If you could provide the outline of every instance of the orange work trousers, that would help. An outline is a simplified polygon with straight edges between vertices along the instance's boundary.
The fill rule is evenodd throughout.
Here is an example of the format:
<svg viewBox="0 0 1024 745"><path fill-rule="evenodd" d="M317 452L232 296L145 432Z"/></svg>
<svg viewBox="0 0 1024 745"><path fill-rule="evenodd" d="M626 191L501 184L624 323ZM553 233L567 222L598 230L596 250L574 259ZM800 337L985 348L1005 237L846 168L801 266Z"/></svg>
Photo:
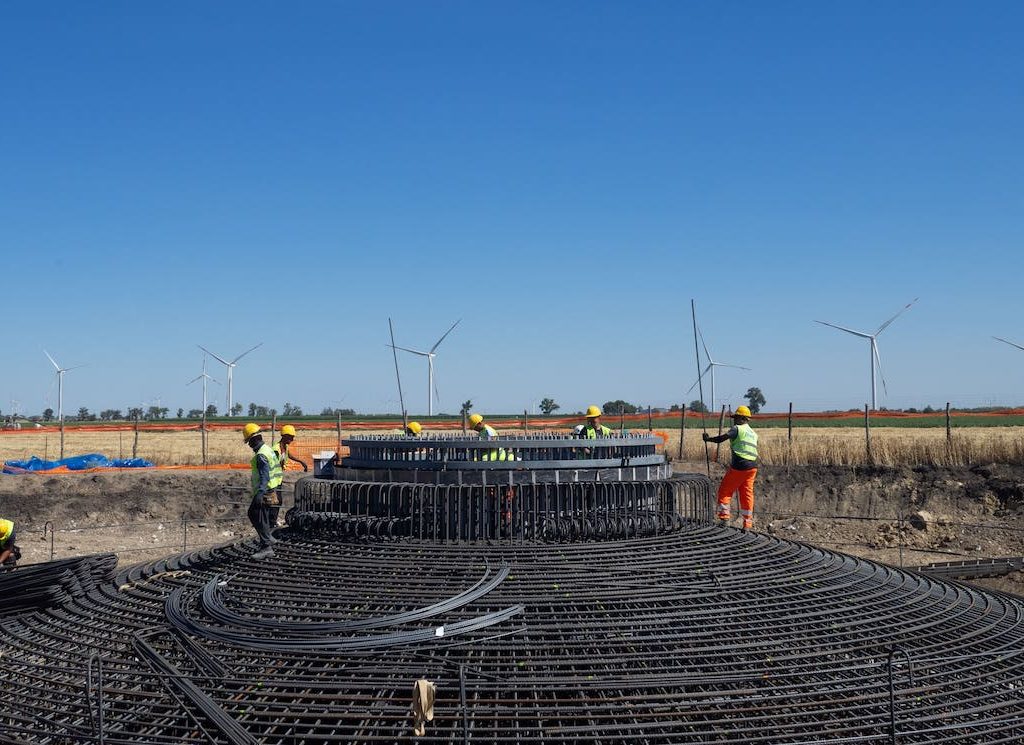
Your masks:
<svg viewBox="0 0 1024 745"><path fill-rule="evenodd" d="M739 470L729 467L718 488L718 497L719 511L724 514L729 512L733 494L739 491L739 499L740 513L744 519L749 519L753 516L754 500L754 483L758 469Z"/></svg>

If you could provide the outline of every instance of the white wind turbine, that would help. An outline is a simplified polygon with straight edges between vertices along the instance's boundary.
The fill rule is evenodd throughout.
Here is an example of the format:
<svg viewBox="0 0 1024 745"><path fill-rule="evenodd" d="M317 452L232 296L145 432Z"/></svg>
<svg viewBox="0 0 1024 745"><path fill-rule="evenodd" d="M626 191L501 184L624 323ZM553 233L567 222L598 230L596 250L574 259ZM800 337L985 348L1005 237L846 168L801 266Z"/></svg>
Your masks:
<svg viewBox="0 0 1024 745"><path fill-rule="evenodd" d="M215 383L220 383L214 378L206 373L206 357L204 354L202 373L190 381L185 385L190 385L202 379L203 402L202 407L203 416L204 416L208 406L207 391L207 380L211 380Z"/></svg>
<svg viewBox="0 0 1024 745"><path fill-rule="evenodd" d="M233 401L233 370L239 360L251 352L263 345L262 342L240 354L230 362L211 352L201 345L197 345L201 349L208 354L224 364L227 370L226 378L227 386L227 407L226 416L233 416L231 409Z"/></svg>
<svg viewBox="0 0 1024 745"><path fill-rule="evenodd" d="M872 334L865 333L822 321L816 320L815 322L846 332L859 337L869 339L870 343L870 365L871 387L871 410L877 410L877 404L875 370L877 366L878 373L882 380L883 389L887 394L887 388L881 366L877 343L877 337L897 318L909 309L920 298L915 298L896 314L885 322Z"/></svg>
<svg viewBox="0 0 1024 745"><path fill-rule="evenodd" d="M387 345L394 348L414 354L426 357L428 362L428 416L433 416L433 403L435 395L439 400L439 397L434 380L434 359L437 349L443 341L462 320L458 319L427 352L394 345Z"/></svg>
<svg viewBox="0 0 1024 745"><path fill-rule="evenodd" d="M85 366L81 365L67 368L61 368L51 355L44 349L44 353L56 369L56 373L58 382L58 421L63 421L63 377L66 372Z"/></svg>
<svg viewBox="0 0 1024 745"><path fill-rule="evenodd" d="M1015 343L1002 338L993 336L992 338L998 341L1000 341L1023 351L1024 351L1024 346Z"/></svg>
<svg viewBox="0 0 1024 745"><path fill-rule="evenodd" d="M751 368L727 363L715 362L711 356L701 332L698 327L698 334L708 360L708 365L704 368L699 377L687 392L688 395L698 384L701 379L710 372L711 386L710 394L711 396L712 410L717 407L715 396L715 367L725 367L746 370L751 370Z"/></svg>

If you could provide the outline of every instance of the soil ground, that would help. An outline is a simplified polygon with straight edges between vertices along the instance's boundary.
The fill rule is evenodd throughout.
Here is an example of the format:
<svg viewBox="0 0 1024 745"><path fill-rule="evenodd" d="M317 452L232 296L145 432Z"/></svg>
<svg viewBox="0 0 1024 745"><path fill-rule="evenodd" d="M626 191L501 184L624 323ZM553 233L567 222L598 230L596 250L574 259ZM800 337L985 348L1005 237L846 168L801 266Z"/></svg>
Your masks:
<svg viewBox="0 0 1024 745"><path fill-rule="evenodd" d="M996 465L968 467L880 467L778 466L762 468L756 480L756 530L900 566L915 567L926 563L990 557L1024 557L1024 466ZM0 475L0 516L15 520L24 564L48 560L51 539L42 532L47 520L55 525L54 554L57 558L108 551L118 553L123 564L151 560L180 551L183 542L182 515L187 523L188 547L230 542L254 536L246 517L249 472L184 470L50 475ZM1024 595L1024 572L978 582L981 586ZM285 512L291 501L289 486L304 474L290 471L285 474ZM676 464L677 471L707 472L704 462ZM712 479L716 486L725 469L712 463Z"/></svg>

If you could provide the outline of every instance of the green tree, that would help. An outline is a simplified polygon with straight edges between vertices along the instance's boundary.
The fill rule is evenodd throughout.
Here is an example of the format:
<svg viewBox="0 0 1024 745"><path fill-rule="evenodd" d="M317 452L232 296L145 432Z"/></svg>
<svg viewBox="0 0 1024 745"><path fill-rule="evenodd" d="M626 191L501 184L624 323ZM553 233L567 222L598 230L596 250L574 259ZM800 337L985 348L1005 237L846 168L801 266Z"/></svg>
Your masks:
<svg viewBox="0 0 1024 745"><path fill-rule="evenodd" d="M766 400L760 388L751 386L743 396L747 401L752 414L756 414L760 411L761 407L765 405Z"/></svg>
<svg viewBox="0 0 1024 745"><path fill-rule="evenodd" d="M243 405L240 403L236 403L231 406L230 415L233 416L237 416L241 414L243 410Z"/></svg>
<svg viewBox="0 0 1024 745"><path fill-rule="evenodd" d="M468 415L472 408L473 408L473 404L472 400L466 400L462 405L460 411L460 415Z"/></svg>
<svg viewBox="0 0 1024 745"><path fill-rule="evenodd" d="M543 398L539 405L541 412L545 415L551 415L556 410L561 407L551 398Z"/></svg>
<svg viewBox="0 0 1024 745"><path fill-rule="evenodd" d="M285 402L282 412L282 416L287 417L299 417L303 416L302 409L298 406L293 405L289 402Z"/></svg>
<svg viewBox="0 0 1024 745"><path fill-rule="evenodd" d="M189 409L187 416L190 419L194 419L201 418L203 413L201 409L195 408L197 409Z"/></svg>
<svg viewBox="0 0 1024 745"><path fill-rule="evenodd" d="M128 409L128 414L127 418L130 420L138 419L143 417L143 411L141 407L132 407Z"/></svg>
<svg viewBox="0 0 1024 745"><path fill-rule="evenodd" d="M89 420L90 414L88 408L84 407L80 407L78 411L78 421L85 421Z"/></svg>
<svg viewBox="0 0 1024 745"><path fill-rule="evenodd" d="M620 399L621 400L609 401L605 402L602 409L605 415L632 414L637 413L639 409L637 406Z"/></svg>
<svg viewBox="0 0 1024 745"><path fill-rule="evenodd" d="M177 410L177 418L183 418L184 410L183 408L179 407Z"/></svg>
<svg viewBox="0 0 1024 745"><path fill-rule="evenodd" d="M42 415L43 421L49 422L49 421L53 420L54 416L54 410L51 408L45 408Z"/></svg>
<svg viewBox="0 0 1024 745"><path fill-rule="evenodd" d="M709 410L702 401L698 400L692 400L688 406L689 410L698 413L708 413Z"/></svg>
<svg viewBox="0 0 1024 745"><path fill-rule="evenodd" d="M217 409L216 405L212 404L208 404L206 410L206 415L208 418L217 416Z"/></svg>

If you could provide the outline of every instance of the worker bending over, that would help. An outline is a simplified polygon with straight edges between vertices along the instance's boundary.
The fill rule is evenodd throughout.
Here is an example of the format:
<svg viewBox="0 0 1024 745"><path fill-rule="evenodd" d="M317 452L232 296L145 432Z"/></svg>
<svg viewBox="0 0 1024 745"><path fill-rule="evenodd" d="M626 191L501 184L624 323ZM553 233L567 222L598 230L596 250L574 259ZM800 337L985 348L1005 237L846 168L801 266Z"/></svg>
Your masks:
<svg viewBox="0 0 1024 745"><path fill-rule="evenodd" d="M734 493L739 492L739 502L743 529L747 530L753 528L754 486L758 465L758 437L749 424L751 413L748 407L740 405L732 416L733 426L724 434L712 438L705 431L702 438L706 442L720 443L729 439L732 453L731 464L718 488L718 506L717 519L724 521L730 520L731 499Z"/></svg>
<svg viewBox="0 0 1024 745"><path fill-rule="evenodd" d="M422 431L422 426L419 422L415 421L411 421L404 427L404 434L408 436L416 437L420 435Z"/></svg>
<svg viewBox="0 0 1024 745"><path fill-rule="evenodd" d="M479 434L480 439L485 440L498 439L498 431L489 425L484 423L484 417L477 413L470 415L468 422L471 428ZM515 458L509 456L504 448L500 448L491 450L483 451L482 460L497 460L499 461L512 460Z"/></svg>
<svg viewBox="0 0 1024 745"><path fill-rule="evenodd" d="M276 526L281 504L280 489L283 478L283 471L277 455L263 440L259 426L254 423L248 423L243 429L243 438L253 451L254 455L250 462L252 493L247 515L260 540L260 549L251 556L256 559L266 558L274 554L272 546L276 541L271 532Z"/></svg>
<svg viewBox="0 0 1024 745"><path fill-rule="evenodd" d="M280 434L280 440L272 447L280 462L280 467L282 471L286 469L287 462L290 459L298 463L302 466L303 470L308 472L308 465L297 457L289 455L288 448L294 440L296 435L296 431L294 425L286 424L281 427Z"/></svg>
<svg viewBox="0 0 1024 745"><path fill-rule="evenodd" d="M0 566L12 569L16 567L18 561L21 557L20 549L15 544L16 537L14 524L11 520L0 519Z"/></svg>

